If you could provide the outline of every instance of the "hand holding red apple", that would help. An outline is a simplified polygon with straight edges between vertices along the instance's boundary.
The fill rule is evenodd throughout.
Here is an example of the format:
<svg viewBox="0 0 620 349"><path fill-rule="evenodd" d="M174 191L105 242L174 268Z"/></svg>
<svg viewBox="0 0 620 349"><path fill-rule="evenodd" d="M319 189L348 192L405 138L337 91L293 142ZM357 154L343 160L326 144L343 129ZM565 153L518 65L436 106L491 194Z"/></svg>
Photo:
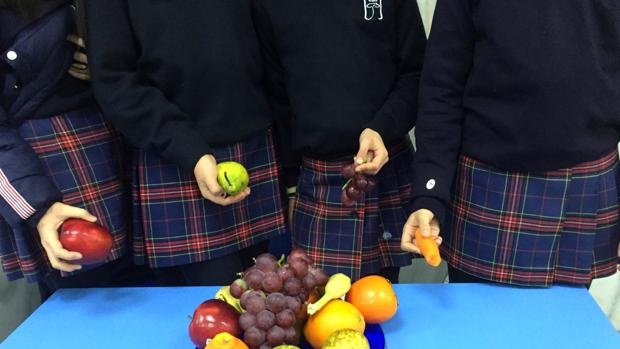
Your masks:
<svg viewBox="0 0 620 349"><path fill-rule="evenodd" d="M69 263L81 259L82 255L77 252L70 251L63 247L59 239L59 230L62 224L69 218L79 218L90 222L94 222L98 219L83 209L67 205L60 202L56 202L49 208L39 221L37 227L41 241L43 247L53 268L61 271L72 272L81 269L81 265Z"/></svg>

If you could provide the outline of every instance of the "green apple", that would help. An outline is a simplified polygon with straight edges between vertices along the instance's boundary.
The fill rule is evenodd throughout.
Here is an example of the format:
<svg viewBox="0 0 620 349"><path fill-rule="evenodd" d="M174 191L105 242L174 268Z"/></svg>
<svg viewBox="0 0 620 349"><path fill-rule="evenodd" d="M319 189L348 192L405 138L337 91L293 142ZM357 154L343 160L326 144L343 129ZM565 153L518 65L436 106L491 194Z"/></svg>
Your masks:
<svg viewBox="0 0 620 349"><path fill-rule="evenodd" d="M219 184L227 194L233 196L238 194L247 188L249 181L249 176L247 171L244 166L239 163L231 161L228 161L217 164L217 179Z"/></svg>

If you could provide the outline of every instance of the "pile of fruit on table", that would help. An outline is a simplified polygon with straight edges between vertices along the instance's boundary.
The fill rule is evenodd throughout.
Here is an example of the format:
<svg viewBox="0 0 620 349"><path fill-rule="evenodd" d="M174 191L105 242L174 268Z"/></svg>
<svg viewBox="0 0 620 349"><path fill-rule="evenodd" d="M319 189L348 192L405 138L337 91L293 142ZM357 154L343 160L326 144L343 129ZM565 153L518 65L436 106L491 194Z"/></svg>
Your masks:
<svg viewBox="0 0 620 349"><path fill-rule="evenodd" d="M304 340L315 349L369 349L370 345L364 333L367 324L378 324L390 319L395 315L398 306L396 296L389 281L381 276L369 276L361 279L352 284L350 278L342 274L327 275L322 269L316 267L307 255L299 250L293 250L288 258L279 260L271 254L262 254L255 259L255 265L251 267L229 286L221 288L215 298L204 302L197 307L189 327L190 336L196 347L210 349L294 349Z"/></svg>

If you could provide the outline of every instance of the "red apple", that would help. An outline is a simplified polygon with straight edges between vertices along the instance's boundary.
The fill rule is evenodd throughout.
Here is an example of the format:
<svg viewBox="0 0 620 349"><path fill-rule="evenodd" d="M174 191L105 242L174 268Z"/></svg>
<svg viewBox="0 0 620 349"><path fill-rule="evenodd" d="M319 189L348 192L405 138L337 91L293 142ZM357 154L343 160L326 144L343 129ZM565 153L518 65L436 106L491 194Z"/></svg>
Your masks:
<svg viewBox="0 0 620 349"><path fill-rule="evenodd" d="M195 311L191 322L189 326L189 330L190 338L197 347L201 348L205 347L207 340L212 339L218 334L223 332L227 332L240 339L242 332L239 323L239 312L233 307L224 301L216 299L212 299L204 302L197 307Z"/></svg>
<svg viewBox="0 0 620 349"><path fill-rule="evenodd" d="M82 254L82 259L73 262L83 265L96 264L105 261L111 250L113 243L113 238L109 231L100 225L80 219L67 219L61 227L60 241L64 248L70 251L78 252Z"/></svg>

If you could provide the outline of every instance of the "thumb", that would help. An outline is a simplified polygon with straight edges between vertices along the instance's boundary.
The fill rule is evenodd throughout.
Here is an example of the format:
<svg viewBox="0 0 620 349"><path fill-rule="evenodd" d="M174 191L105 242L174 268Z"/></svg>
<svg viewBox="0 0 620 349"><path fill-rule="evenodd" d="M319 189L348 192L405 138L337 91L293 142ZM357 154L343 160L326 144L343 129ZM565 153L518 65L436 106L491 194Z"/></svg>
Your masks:
<svg viewBox="0 0 620 349"><path fill-rule="evenodd" d="M207 176L204 180L205 183L208 189L212 194L216 196L220 196L224 194L223 188L220 185L217 180L217 175L213 176L212 174L211 176Z"/></svg>
<svg viewBox="0 0 620 349"><path fill-rule="evenodd" d="M366 160L368 156L369 146L369 141L365 140L361 142L360 143L360 147L357 154L355 158L356 165L359 165L363 164Z"/></svg>

